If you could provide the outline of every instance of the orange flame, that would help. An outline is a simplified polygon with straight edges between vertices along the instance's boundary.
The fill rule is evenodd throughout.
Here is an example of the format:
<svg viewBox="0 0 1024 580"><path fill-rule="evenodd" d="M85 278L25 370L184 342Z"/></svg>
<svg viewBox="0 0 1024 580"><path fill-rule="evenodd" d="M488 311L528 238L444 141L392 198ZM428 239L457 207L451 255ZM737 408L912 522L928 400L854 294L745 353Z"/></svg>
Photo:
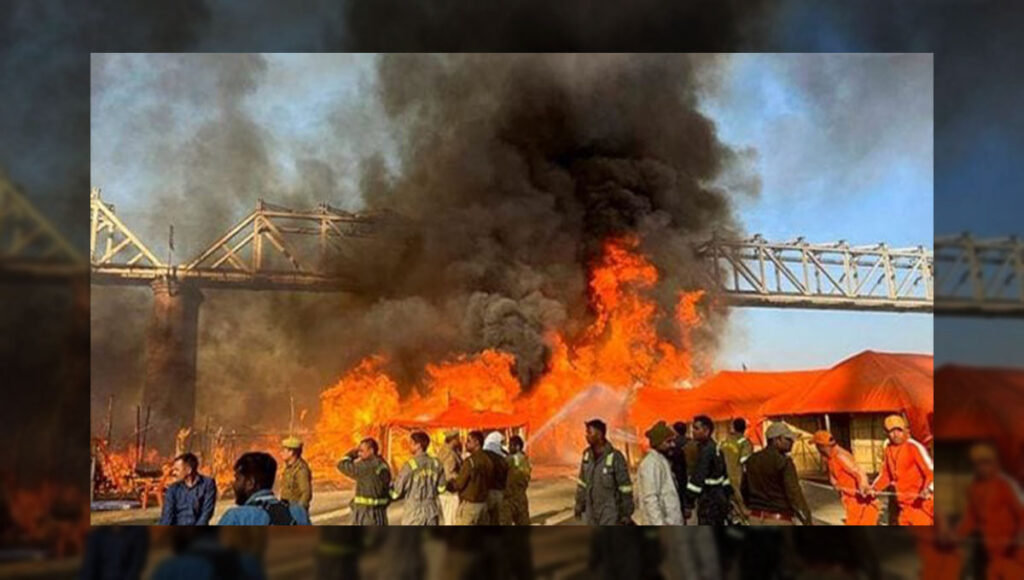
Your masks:
<svg viewBox="0 0 1024 580"><path fill-rule="evenodd" d="M513 355L492 349L427 365L424 385L409 391L427 394L412 396L401 404L407 415L437 416L454 400L463 403L471 409L526 414L533 429L543 425L573 397L598 383L621 392L642 385L673 389L692 378L692 330L703 323L698 307L705 294L700 290L680 293L673 313L662 313L650 293L658 281L658 270L639 250L639 240L633 236L607 241L601 258L592 265L589 276L589 289L594 321L574 340L553 331L547 339L551 352L546 373L524 394L513 371L515 361ZM321 396L321 413L314 432L314 449L330 461L331 470L341 454L367 434L380 434L388 421L396 417L400 405L397 384L380 369L383 360L377 357L366 359ZM670 315L679 328L676 343L659 338L658 321Z"/></svg>

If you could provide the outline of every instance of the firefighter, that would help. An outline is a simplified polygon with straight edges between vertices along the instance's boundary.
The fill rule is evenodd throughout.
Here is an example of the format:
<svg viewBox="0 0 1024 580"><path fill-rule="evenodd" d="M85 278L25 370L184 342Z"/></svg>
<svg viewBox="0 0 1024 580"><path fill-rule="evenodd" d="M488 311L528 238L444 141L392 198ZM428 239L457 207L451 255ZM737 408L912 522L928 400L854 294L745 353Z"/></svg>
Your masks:
<svg viewBox="0 0 1024 580"><path fill-rule="evenodd" d="M438 458L443 465L445 478L448 486L452 485L457 477L463 460L462 455L462 445L457 428L445 432L444 444L438 453ZM455 492L447 490L440 495L440 503L442 514L442 523L449 526L456 524L456 515L459 503L459 495Z"/></svg>
<svg viewBox="0 0 1024 580"><path fill-rule="evenodd" d="M933 525L934 517L932 493L933 493L933 466L931 458L924 446L909 436L905 419L899 415L890 415L883 422L889 439L885 448L882 470L869 492L873 495L891 486L895 487L899 525Z"/></svg>
<svg viewBox="0 0 1024 580"><path fill-rule="evenodd" d="M734 418L730 425L730 432L721 443L720 447L726 466L728 476L733 492L731 497L742 519L745 519L746 508L743 504L740 489L744 464L753 453L753 445L745 436L747 425L746 420L742 418Z"/></svg>
<svg viewBox="0 0 1024 580"><path fill-rule="evenodd" d="M462 464L457 478L451 483L450 488L459 494L459 503L456 519L456 525L486 525L488 520L487 503L489 492L489 484L494 476L494 467L490 457L483 449L484 437L480 431L472 431L467 435L466 446L470 454Z"/></svg>
<svg viewBox="0 0 1024 580"><path fill-rule="evenodd" d="M840 447L828 431L820 430L813 435L813 441L827 468L831 485L836 488L846 513L845 524L851 526L867 525L872 526L877 525L879 514L878 502L870 496L868 478L864 470L859 467L850 452Z"/></svg>
<svg viewBox="0 0 1024 580"><path fill-rule="evenodd" d="M527 491L530 482L532 469L529 458L523 453L524 441L519 435L513 435L509 441L509 467L507 483L503 500L502 518L501 525L529 526L530 521Z"/></svg>
<svg viewBox="0 0 1024 580"><path fill-rule="evenodd" d="M586 423L586 439L589 445L583 454L579 473L574 513L588 525L604 525L631 524L634 510L633 490L624 456L612 446L606 437L607 428L605 423L597 418Z"/></svg>
<svg viewBox="0 0 1024 580"><path fill-rule="evenodd" d="M978 443L971 448L969 454L975 477L968 488L968 503L963 519L958 528L959 536L966 538L975 533L980 533L987 557L987 578L998 579L1024 578L1024 550L1020 545L1024 537L1024 497L1018 485L1011 477L1001 470L997 452L989 443Z"/></svg>
<svg viewBox="0 0 1024 580"><path fill-rule="evenodd" d="M416 431L409 436L413 455L401 468L390 494L392 501L407 497L402 521L402 525L415 525L434 526L439 525L440 517L439 495L445 488L444 470L439 460L426 454L430 443L429 435L421 431Z"/></svg>
<svg viewBox="0 0 1024 580"><path fill-rule="evenodd" d="M789 455L797 436L784 422L775 422L766 431L767 444L763 450L753 453L746 463L741 485L743 499L749 513L749 523L756 526L773 525L794 525L793 519L798 519L805 525L813 525L812 514L800 487L795 465Z"/></svg>
<svg viewBox="0 0 1024 580"><path fill-rule="evenodd" d="M372 438L366 438L361 441L358 447L349 451L338 464L338 471L356 482L355 495L351 503L354 525L388 525L386 510L390 499L389 494L391 475L387 464L379 455L379 444Z"/></svg>
<svg viewBox="0 0 1024 580"><path fill-rule="evenodd" d="M487 508L489 525L500 525L502 504L508 476L509 467L505 451L502 447L503 437L500 432L492 432L487 435L484 444L484 451L490 457L493 468L492 476L488 482L488 489Z"/></svg>
<svg viewBox="0 0 1024 580"><path fill-rule="evenodd" d="M686 484L689 505L696 504L698 523L702 525L726 525L729 514L731 488L722 454L712 437L715 425L709 416L700 415L695 417L691 424L697 452L696 459Z"/></svg>
<svg viewBox="0 0 1024 580"><path fill-rule="evenodd" d="M288 437L282 441L283 459L285 465L280 484L280 496L282 500L286 500L293 505L299 505L308 512L310 508L312 493L312 481L311 472L306 461L302 458L303 442L296 437Z"/></svg>

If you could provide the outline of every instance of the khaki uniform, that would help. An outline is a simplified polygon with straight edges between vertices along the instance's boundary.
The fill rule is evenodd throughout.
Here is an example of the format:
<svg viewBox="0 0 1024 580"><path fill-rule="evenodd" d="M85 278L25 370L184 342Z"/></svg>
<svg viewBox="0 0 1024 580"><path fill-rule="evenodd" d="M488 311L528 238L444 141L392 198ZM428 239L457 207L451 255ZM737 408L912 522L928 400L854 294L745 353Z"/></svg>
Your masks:
<svg viewBox="0 0 1024 580"><path fill-rule="evenodd" d="M459 473L452 487L459 495L459 505L456 516L456 525L486 525L488 521L487 503L490 489L489 485L494 476L494 465L488 453L482 450L477 450L465 460L461 466Z"/></svg>
<svg viewBox="0 0 1024 580"><path fill-rule="evenodd" d="M610 443L606 443L598 455L589 446L583 453L577 485L575 512L582 515L584 523L591 525L614 525L623 523L632 516L634 509L633 491L626 462L622 453L612 447Z"/></svg>
<svg viewBox="0 0 1024 580"><path fill-rule="evenodd" d="M457 477L463 461L461 457L446 444L442 446L438 454L438 458L442 465L444 470L445 481L450 484L454 482ZM442 521L443 525L455 525L455 518L459 503L458 492L450 491L444 491L439 498L442 515Z"/></svg>
<svg viewBox="0 0 1024 580"><path fill-rule="evenodd" d="M488 525L500 525L501 519L501 512L509 469L509 465L507 459L500 454L490 451L485 450L491 460L493 467L493 472L488 484L487 510L488 514Z"/></svg>
<svg viewBox="0 0 1024 580"><path fill-rule="evenodd" d="M355 480L356 484L355 495L351 503L354 525L388 525L386 509L390 501L390 489L391 475L387 464L378 455L366 460L355 460L351 456L347 456L338 463L338 468L341 473Z"/></svg>
<svg viewBox="0 0 1024 580"><path fill-rule="evenodd" d="M527 493L527 489L530 481L532 468L528 457L520 451L509 456L508 460L509 466L507 483L503 500L501 519L501 525L517 525L521 526L530 525L529 509Z"/></svg>
<svg viewBox="0 0 1024 580"><path fill-rule="evenodd" d="M439 525L440 517L439 495L446 487L443 468L440 461L424 452L420 452L406 462L401 469L390 494L392 500L407 498L402 521L402 525Z"/></svg>
<svg viewBox="0 0 1024 580"><path fill-rule="evenodd" d="M743 466L753 453L753 445L745 436L738 434L730 434L719 446L725 461L728 478L734 492L732 498L739 506L743 506L740 489L742 480Z"/></svg>
<svg viewBox="0 0 1024 580"><path fill-rule="evenodd" d="M294 505L301 505L308 513L312 495L311 472L305 460L298 457L294 462L286 465L281 477L279 495L280 499L285 500Z"/></svg>
<svg viewBox="0 0 1024 580"><path fill-rule="evenodd" d="M751 512L750 525L786 525L791 523L794 517L805 523L811 522L811 512L801 490L795 466L792 459L771 445L751 455L745 465L746 469L742 479L741 492L745 504Z"/></svg>

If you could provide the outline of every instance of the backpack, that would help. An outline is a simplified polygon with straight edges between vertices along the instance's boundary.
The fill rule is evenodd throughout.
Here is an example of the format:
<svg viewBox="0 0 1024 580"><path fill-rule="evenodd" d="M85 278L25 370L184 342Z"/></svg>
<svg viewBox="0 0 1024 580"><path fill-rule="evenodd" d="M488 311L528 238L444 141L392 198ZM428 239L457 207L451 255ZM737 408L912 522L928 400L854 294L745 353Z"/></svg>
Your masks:
<svg viewBox="0 0 1024 580"><path fill-rule="evenodd" d="M297 522L290 512L289 502L286 500L279 500L270 502L260 502L260 506L267 514L270 520L269 525L297 525Z"/></svg>

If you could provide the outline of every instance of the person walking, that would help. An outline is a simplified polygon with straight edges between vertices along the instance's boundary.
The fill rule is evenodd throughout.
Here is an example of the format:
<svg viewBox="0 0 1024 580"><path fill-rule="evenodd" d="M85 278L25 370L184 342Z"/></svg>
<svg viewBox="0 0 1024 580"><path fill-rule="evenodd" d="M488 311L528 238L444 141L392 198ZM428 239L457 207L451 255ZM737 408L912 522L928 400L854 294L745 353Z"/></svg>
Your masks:
<svg viewBox="0 0 1024 580"><path fill-rule="evenodd" d="M775 422L766 429L767 446L763 449L752 454L746 463L741 485L743 501L749 511L749 524L754 526L775 525L794 525L794 518L806 525L813 525L812 514L800 487L795 465L789 455L797 436L784 422Z"/></svg>

